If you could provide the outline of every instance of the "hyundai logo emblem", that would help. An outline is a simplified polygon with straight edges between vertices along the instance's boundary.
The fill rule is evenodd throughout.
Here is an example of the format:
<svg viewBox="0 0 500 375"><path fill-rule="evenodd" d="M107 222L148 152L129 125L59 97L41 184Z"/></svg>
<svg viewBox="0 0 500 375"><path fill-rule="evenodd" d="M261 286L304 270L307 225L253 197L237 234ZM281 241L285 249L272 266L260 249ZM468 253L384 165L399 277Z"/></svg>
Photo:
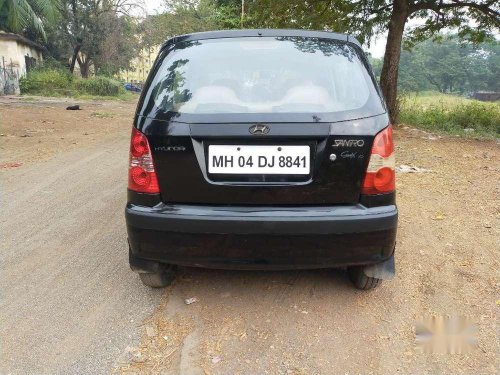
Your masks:
<svg viewBox="0 0 500 375"><path fill-rule="evenodd" d="M254 135L263 135L268 134L270 130L269 126L262 124L255 124L249 128L249 132Z"/></svg>

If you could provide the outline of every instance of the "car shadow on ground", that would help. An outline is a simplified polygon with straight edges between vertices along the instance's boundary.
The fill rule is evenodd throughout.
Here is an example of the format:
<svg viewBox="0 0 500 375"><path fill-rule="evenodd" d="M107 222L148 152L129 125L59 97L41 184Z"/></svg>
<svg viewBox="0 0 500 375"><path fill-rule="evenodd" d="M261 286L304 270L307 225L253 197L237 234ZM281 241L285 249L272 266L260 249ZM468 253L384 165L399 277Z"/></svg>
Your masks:
<svg viewBox="0 0 500 375"><path fill-rule="evenodd" d="M286 291L314 296L316 292L350 294L357 291L351 283L345 269L290 270L271 271L243 270L224 270L187 267L179 267L177 277L173 288L186 293L199 294L198 299L208 293L213 297L217 297L217 293L224 297L231 295L237 295L247 298L262 298L263 294L278 296ZM220 299L216 298L213 304Z"/></svg>

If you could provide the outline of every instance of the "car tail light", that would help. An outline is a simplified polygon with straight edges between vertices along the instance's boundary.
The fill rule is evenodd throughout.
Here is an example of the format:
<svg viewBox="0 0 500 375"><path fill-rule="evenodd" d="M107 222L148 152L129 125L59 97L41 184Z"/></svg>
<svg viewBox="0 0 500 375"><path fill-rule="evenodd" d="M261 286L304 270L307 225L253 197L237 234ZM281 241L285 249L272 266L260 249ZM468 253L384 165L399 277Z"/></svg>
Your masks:
<svg viewBox="0 0 500 375"><path fill-rule="evenodd" d="M370 158L361 192L363 194L381 194L391 192L395 190L395 162L393 136L392 126L390 125L375 136L372 148Z"/></svg>
<svg viewBox="0 0 500 375"><path fill-rule="evenodd" d="M133 128L131 137L130 150L128 186L129 189L137 192L146 193L160 193L150 148L146 136L136 129Z"/></svg>

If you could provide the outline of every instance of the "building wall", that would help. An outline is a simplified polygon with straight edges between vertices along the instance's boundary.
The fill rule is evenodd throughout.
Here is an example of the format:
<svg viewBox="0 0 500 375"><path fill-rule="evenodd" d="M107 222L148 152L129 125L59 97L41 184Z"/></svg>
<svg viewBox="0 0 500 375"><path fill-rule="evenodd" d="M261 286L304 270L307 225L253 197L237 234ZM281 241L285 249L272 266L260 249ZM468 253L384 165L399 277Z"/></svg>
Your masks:
<svg viewBox="0 0 500 375"><path fill-rule="evenodd" d="M25 56L34 57L38 62L42 61L42 53L35 48L24 44L19 41L15 40L4 40L0 39L0 63L1 65L5 64L5 67L10 67L16 70L19 76L22 76L26 74Z"/></svg>
<svg viewBox="0 0 500 375"><path fill-rule="evenodd" d="M131 63L132 69L123 71L118 75L118 78L126 82L142 84L144 83L155 60L161 46L156 46L151 48L141 50L139 54Z"/></svg>
<svg viewBox="0 0 500 375"><path fill-rule="evenodd" d="M41 51L31 46L25 44L18 40L4 39L0 39L0 74L0 94L19 94L19 78L26 74L27 70L25 56L28 56L35 59L38 64L43 59Z"/></svg>

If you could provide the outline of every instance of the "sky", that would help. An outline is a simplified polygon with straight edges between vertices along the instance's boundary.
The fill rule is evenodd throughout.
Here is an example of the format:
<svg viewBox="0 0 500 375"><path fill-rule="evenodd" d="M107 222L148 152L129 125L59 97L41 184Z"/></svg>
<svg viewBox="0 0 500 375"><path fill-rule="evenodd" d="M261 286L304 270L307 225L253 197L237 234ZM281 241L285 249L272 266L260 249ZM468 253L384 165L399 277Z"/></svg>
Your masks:
<svg viewBox="0 0 500 375"><path fill-rule="evenodd" d="M384 55L386 43L387 34L385 33L384 33L375 38L372 38L371 44L368 50L374 58L382 58Z"/></svg>
<svg viewBox="0 0 500 375"><path fill-rule="evenodd" d="M163 8L161 4L164 2L161 0L142 0L145 2L146 10L148 14L152 14L159 13Z"/></svg>
<svg viewBox="0 0 500 375"><path fill-rule="evenodd" d="M370 48L368 50L374 58L379 58L383 57L385 49L385 44L386 34L382 34L377 37L372 39ZM163 0L143 0L145 4L146 12L149 14L161 13L163 9Z"/></svg>

